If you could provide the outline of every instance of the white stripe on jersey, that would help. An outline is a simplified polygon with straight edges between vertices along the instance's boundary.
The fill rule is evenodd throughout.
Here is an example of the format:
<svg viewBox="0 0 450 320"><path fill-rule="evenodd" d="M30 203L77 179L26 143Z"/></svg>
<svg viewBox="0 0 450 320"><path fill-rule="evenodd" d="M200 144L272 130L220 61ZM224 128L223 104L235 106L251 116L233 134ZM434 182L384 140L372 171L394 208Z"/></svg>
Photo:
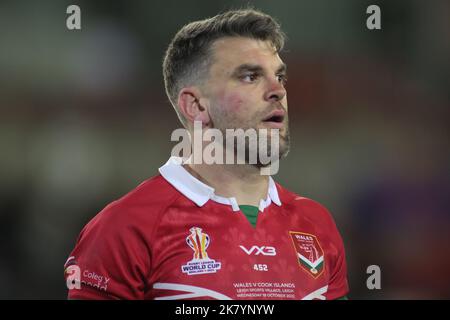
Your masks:
<svg viewBox="0 0 450 320"><path fill-rule="evenodd" d="M328 285L314 291L301 299L302 300L314 300L312 299L326 300L326 298L323 294L327 292L328 286Z"/></svg>
<svg viewBox="0 0 450 320"><path fill-rule="evenodd" d="M173 283L155 283L153 286L154 289L173 290L191 292L189 293L169 296L157 297L156 296L155 300L176 300L189 298L202 297L209 297L214 298L220 300L232 300L231 298L218 292L200 287L179 284Z"/></svg>

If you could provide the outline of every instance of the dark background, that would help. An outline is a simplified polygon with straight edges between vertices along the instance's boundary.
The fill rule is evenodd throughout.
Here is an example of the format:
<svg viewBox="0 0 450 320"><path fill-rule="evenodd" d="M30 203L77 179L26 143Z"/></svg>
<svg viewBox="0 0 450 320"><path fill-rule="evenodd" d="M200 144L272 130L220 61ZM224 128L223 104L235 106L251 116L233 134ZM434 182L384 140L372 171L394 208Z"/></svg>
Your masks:
<svg viewBox="0 0 450 320"><path fill-rule="evenodd" d="M283 57L289 68L288 96L292 139L292 150L275 179L297 193L321 202L332 212L345 242L352 299L450 298L450 200L449 157L450 1L316 1L139 1L21 1L1 1L0 8L0 299L66 299L63 266L82 227L107 204L157 173L157 168L167 160L174 143L170 142L170 133L181 126L164 92L161 68L163 54L173 35L184 23L214 15L226 9L242 7L248 3L276 17L289 37ZM69 31L66 27L66 8L70 3L81 6L82 31ZM366 7L374 3L381 7L382 30L366 29ZM382 275L381 290L368 291L366 268L372 264L380 265Z"/></svg>

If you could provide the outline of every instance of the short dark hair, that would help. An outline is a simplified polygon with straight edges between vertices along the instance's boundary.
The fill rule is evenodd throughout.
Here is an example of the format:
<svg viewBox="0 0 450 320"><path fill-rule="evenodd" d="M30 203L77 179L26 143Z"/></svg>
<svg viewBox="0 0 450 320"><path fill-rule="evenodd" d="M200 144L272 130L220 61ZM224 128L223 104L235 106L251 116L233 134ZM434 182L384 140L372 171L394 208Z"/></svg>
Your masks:
<svg viewBox="0 0 450 320"><path fill-rule="evenodd" d="M278 53L283 49L286 36L281 29L280 24L272 17L262 12L252 9L239 9L225 12L208 19L192 22L182 27L176 34L169 45L164 57L163 64L163 73L166 92L182 123L186 125L184 117L180 113L177 107L177 100L179 92L183 87L199 81L207 74L211 60L211 53L210 48L214 41L227 36L246 37L271 42Z"/></svg>

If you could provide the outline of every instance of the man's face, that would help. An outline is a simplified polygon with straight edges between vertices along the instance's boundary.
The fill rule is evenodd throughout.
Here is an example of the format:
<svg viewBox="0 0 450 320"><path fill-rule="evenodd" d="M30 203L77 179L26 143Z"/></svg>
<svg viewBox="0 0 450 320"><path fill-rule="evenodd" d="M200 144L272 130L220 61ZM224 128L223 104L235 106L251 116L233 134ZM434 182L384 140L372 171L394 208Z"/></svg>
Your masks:
<svg viewBox="0 0 450 320"><path fill-rule="evenodd" d="M241 37L228 37L217 40L212 47L212 62L209 72L209 76L203 87L209 102L209 110L212 126L225 132L225 129L269 129L279 129L280 137L279 153L280 157L286 154L289 148L289 135L286 91L284 86L286 77L286 67L270 42Z"/></svg>

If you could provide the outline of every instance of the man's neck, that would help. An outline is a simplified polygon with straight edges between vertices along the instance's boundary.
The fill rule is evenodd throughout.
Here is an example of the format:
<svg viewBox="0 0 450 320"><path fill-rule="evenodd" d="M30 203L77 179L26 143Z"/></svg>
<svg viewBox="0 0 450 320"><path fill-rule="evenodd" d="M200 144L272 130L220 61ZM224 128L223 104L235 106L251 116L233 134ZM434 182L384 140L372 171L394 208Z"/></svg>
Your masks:
<svg viewBox="0 0 450 320"><path fill-rule="evenodd" d="M259 207L261 199L266 199L268 190L269 177L260 174L260 169L254 166L248 165L218 165L196 164L189 164L184 166L192 175L201 181L215 189L215 194L227 198L232 197L236 198L238 205L251 205Z"/></svg>

